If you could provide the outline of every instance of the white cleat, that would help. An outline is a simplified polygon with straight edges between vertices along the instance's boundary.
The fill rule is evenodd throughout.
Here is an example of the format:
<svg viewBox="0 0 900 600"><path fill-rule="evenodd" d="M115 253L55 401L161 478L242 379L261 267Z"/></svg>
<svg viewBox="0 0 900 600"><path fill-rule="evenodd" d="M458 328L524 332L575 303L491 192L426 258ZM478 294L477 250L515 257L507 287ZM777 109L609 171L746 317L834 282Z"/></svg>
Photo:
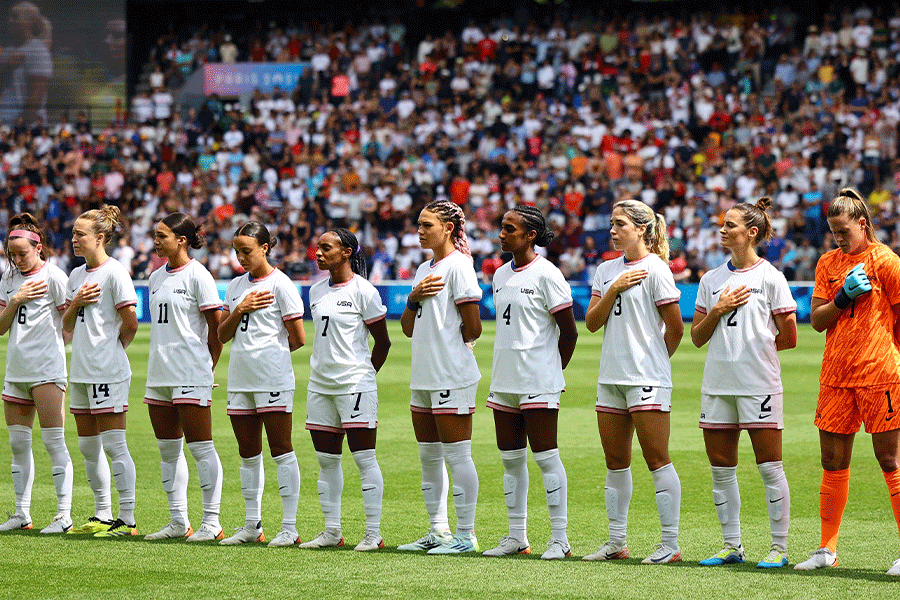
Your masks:
<svg viewBox="0 0 900 600"><path fill-rule="evenodd" d="M891 576L900 576L900 558L898 558L893 564L891 568L886 572L886 575Z"/></svg>
<svg viewBox="0 0 900 600"><path fill-rule="evenodd" d="M679 549L670 547L666 544L660 543L655 546L655 551L648 557L642 560L642 564L663 564L683 561L682 560L682 556Z"/></svg>
<svg viewBox="0 0 900 600"><path fill-rule="evenodd" d="M187 542L204 542L224 539L224 532L220 525L214 525L207 523L202 523L196 532L191 535L187 536Z"/></svg>
<svg viewBox="0 0 900 600"><path fill-rule="evenodd" d="M282 530L269 542L268 547L289 547L300 543L299 535L295 532L293 532Z"/></svg>
<svg viewBox="0 0 900 600"><path fill-rule="evenodd" d="M620 541L608 540L595 552L588 555L584 556L582 560L589 561L599 561L627 559L629 556L629 551L625 541Z"/></svg>
<svg viewBox="0 0 900 600"><path fill-rule="evenodd" d="M836 554L826 547L822 547L810 553L810 558L795 565L794 570L813 570L837 566L838 562Z"/></svg>
<svg viewBox="0 0 900 600"><path fill-rule="evenodd" d="M430 530L425 536L413 542L398 546L398 550L403 551L416 551L429 550L447 543L451 541L453 537L450 531L440 531Z"/></svg>
<svg viewBox="0 0 900 600"><path fill-rule="evenodd" d="M9 518L0 525L0 531L26 530L34 528L30 517L19 513L11 514L7 512Z"/></svg>
<svg viewBox="0 0 900 600"><path fill-rule="evenodd" d="M497 557L522 554L524 555L531 554L531 548L528 540L520 541L508 535L500 539L497 546L482 552L483 556Z"/></svg>
<svg viewBox="0 0 900 600"><path fill-rule="evenodd" d="M342 547L345 543L343 538L340 532L332 532L327 530L322 532L310 541L300 544L299 548L310 549L333 547Z"/></svg>
<svg viewBox="0 0 900 600"><path fill-rule="evenodd" d="M158 531L144 536L144 540L150 540L148 541L177 538L185 538L194 534L194 531L189 524L182 524L170 522Z"/></svg>
<svg viewBox="0 0 900 600"><path fill-rule="evenodd" d="M383 539L379 533L366 533L364 537L354 549L356 551L370 551L384 548L385 544Z"/></svg>
<svg viewBox="0 0 900 600"><path fill-rule="evenodd" d="M245 526L235 529L235 534L220 541L220 545L237 545L245 543L260 542L265 542L265 536L261 524L259 524L255 527L249 527Z"/></svg>
<svg viewBox="0 0 900 600"><path fill-rule="evenodd" d="M72 519L70 517L62 515L57 515L51 522L51 523L39 532L43 534L50 534L65 533L71 530L73 525Z"/></svg>
<svg viewBox="0 0 900 600"><path fill-rule="evenodd" d="M477 539L474 533L466 535L455 535L447 542L441 545L435 547L428 551L428 555L458 554L459 553L478 552L480 550Z"/></svg>
<svg viewBox="0 0 900 600"><path fill-rule="evenodd" d="M546 560L556 560L571 557L572 555L570 544L566 541L555 539L550 539L547 550L541 555L541 559Z"/></svg>

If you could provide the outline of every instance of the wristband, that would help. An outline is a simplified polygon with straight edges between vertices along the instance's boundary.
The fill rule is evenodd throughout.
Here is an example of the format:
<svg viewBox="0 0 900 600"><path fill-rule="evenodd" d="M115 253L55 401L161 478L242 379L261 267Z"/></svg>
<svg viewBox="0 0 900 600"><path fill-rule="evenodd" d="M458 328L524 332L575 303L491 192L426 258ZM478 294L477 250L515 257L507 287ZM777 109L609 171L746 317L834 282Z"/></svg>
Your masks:
<svg viewBox="0 0 900 600"><path fill-rule="evenodd" d="M411 310L413 312L417 312L421 307L421 303L417 302L412 302L412 301L408 299L406 305L407 309Z"/></svg>
<svg viewBox="0 0 900 600"><path fill-rule="evenodd" d="M853 301L847 294L842 287L841 287L834 298L834 302L835 306L841 310L845 310Z"/></svg>

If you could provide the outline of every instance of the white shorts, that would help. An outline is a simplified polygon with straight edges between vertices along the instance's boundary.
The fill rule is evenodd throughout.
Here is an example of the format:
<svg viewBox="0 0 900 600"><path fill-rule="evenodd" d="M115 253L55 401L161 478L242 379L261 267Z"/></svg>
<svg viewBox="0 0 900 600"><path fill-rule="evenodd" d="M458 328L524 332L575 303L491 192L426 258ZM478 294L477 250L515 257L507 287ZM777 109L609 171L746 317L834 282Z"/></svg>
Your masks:
<svg viewBox="0 0 900 600"><path fill-rule="evenodd" d="M211 407L213 386L162 386L160 387L149 387L145 388L145 394L144 403L149 405L166 406L181 404L185 404L194 405L202 407Z"/></svg>
<svg viewBox="0 0 900 600"><path fill-rule="evenodd" d="M525 410L542 409L558 410L560 408L561 396L561 392L554 393L534 394L524 394L497 392L489 392L489 395L486 404L488 408L504 412L515 413L520 413Z"/></svg>
<svg viewBox="0 0 900 600"><path fill-rule="evenodd" d="M308 390L307 395L307 406L306 429L339 433L352 428L373 429L377 428L378 418L378 397L377 390L338 395L322 394Z"/></svg>
<svg viewBox="0 0 900 600"><path fill-rule="evenodd" d="M34 406L34 401L32 397L31 390L35 387L48 384L54 384L65 393L67 386L66 379L52 380L53 379L34 382L9 382L5 381L2 391L2 399L7 402L25 405Z"/></svg>
<svg viewBox="0 0 900 600"><path fill-rule="evenodd" d="M784 429L783 400L783 394L777 394L750 396L701 394L701 410L699 426L704 429L746 429L765 428Z"/></svg>
<svg viewBox="0 0 900 600"><path fill-rule="evenodd" d="M638 411L652 411L671 412L671 406L672 388L645 386L629 386L600 383L597 388L596 411L620 414L626 414Z"/></svg>
<svg viewBox="0 0 900 600"><path fill-rule="evenodd" d="M124 381L106 384L100 383L82 383L72 382L70 388L70 413L75 414L90 414L123 413L128 411L128 398L131 378Z"/></svg>
<svg viewBox="0 0 900 600"><path fill-rule="evenodd" d="M254 415L267 412L276 412L293 413L293 406L294 389L275 392L227 392L226 415Z"/></svg>
<svg viewBox="0 0 900 600"><path fill-rule="evenodd" d="M450 390L440 390L436 391L426 390L411 390L411 410L415 412L435 414L448 414L465 415L474 413L475 409L478 384L477 382L468 387Z"/></svg>

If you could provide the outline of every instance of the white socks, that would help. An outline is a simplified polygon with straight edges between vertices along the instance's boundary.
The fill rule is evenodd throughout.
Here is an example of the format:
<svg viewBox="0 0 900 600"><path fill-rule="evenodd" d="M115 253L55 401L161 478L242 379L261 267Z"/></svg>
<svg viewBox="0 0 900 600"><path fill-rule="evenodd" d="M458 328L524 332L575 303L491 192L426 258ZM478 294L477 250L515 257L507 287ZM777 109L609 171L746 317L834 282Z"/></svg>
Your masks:
<svg viewBox="0 0 900 600"><path fill-rule="evenodd" d="M723 467L711 466L712 478L712 492L715 508L721 527L725 544L735 547L741 544L741 531L740 518L741 500L736 473L737 467Z"/></svg>
<svg viewBox="0 0 900 600"><path fill-rule="evenodd" d="M788 483L784 471L782 461L772 461L765 463L759 464L758 468L766 490L766 499L772 538L772 544L786 551L787 547L787 541L790 519L790 493Z"/></svg>
<svg viewBox="0 0 900 600"><path fill-rule="evenodd" d="M30 510L34 473L34 463L32 449L32 429L22 425L11 425L8 427L10 445L12 452L12 461L11 468L15 497L15 504L16 512L30 519Z"/></svg>
<svg viewBox="0 0 900 600"><path fill-rule="evenodd" d="M652 472L656 495L656 500L661 526L661 542L672 549L679 549L678 541L681 497L681 482L671 462Z"/></svg>
<svg viewBox="0 0 900 600"><path fill-rule="evenodd" d="M366 518L366 533L380 534L380 524L382 512L382 502L384 487L383 476L376 458L376 449L353 451L352 455L360 472L363 505Z"/></svg>
<svg viewBox="0 0 900 600"><path fill-rule="evenodd" d="M277 467L277 476L283 511L282 530L296 534L296 520L300 487L300 472L295 452L291 451L273 458Z"/></svg>
<svg viewBox="0 0 900 600"><path fill-rule="evenodd" d="M240 469L240 477L242 493L245 501L246 527L256 529L261 521L261 503L265 478L262 462L262 453L253 457L247 458L241 457L242 465Z"/></svg>
<svg viewBox="0 0 900 600"><path fill-rule="evenodd" d="M449 531L449 524L447 512L447 492L449 488L449 479L444 460L444 451L441 442L418 442L422 476L422 492L426 508L430 519L431 529L435 531Z"/></svg>
<svg viewBox="0 0 900 600"><path fill-rule="evenodd" d="M135 502L135 490L136 472L134 463L128 449L126 441L126 433L124 429L113 429L100 433L103 447L110 460L112 473L119 496L119 512L118 517L127 525L133 526L135 522L134 512Z"/></svg>
<svg viewBox="0 0 900 600"><path fill-rule="evenodd" d="M48 428L41 429L42 439L51 461L51 469L54 485L57 495L57 516L70 517L72 503L73 483L73 465L65 441L65 431L63 427Z"/></svg>
<svg viewBox="0 0 900 600"><path fill-rule="evenodd" d="M458 442L442 444L444 457L453 477L453 495L457 518L456 535L461 537L471 535L474 530L474 526L479 484L477 473L471 454L471 440L464 440Z"/></svg>
<svg viewBox="0 0 900 600"><path fill-rule="evenodd" d="M618 470L608 470L604 489L607 514L609 525L609 536L611 541L626 543L628 512L633 490L632 471L628 468Z"/></svg>
<svg viewBox="0 0 900 600"><path fill-rule="evenodd" d="M317 483L320 505L323 512L325 528L328 532L337 533L341 531L341 496L344 484L341 463L341 455L315 452L320 466L319 478Z"/></svg>
<svg viewBox="0 0 900 600"><path fill-rule="evenodd" d="M187 492L189 475L187 462L183 450L183 438L176 439L157 439L157 444L159 449L161 461L161 474L162 486L167 496L172 523L186 527L189 526L187 499Z"/></svg>
<svg viewBox="0 0 900 600"><path fill-rule="evenodd" d="M503 485L503 491L509 519L509 536L524 543L527 539L527 500L529 484L529 476L527 466L527 448L511 450L501 450L500 454L504 468Z"/></svg>
<svg viewBox="0 0 900 600"><path fill-rule="evenodd" d="M79 436L78 440L79 448L84 458L84 465L88 484L94 494L95 509L94 516L102 521L112 521L111 502L111 492L110 488L111 480L109 465L106 458L103 454L103 447L101 436Z"/></svg>
<svg viewBox="0 0 900 600"><path fill-rule="evenodd" d="M198 478L202 492L203 516L201 524L208 524L220 529L219 517L222 491L222 466L212 440L189 442L187 445L196 463Z"/></svg>
<svg viewBox="0 0 900 600"><path fill-rule="evenodd" d="M568 543L567 532L567 475L560 458L558 447L541 452L532 453L543 475L544 484L552 531L551 539L558 540Z"/></svg>

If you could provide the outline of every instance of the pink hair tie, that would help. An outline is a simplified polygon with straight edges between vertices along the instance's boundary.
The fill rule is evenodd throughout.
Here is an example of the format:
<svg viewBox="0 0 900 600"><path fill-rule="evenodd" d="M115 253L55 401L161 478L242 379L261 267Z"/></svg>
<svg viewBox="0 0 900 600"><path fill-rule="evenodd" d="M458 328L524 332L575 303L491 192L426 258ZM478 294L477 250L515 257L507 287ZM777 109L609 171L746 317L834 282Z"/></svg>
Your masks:
<svg viewBox="0 0 900 600"><path fill-rule="evenodd" d="M10 231L9 235L10 238L18 237L25 238L37 243L41 243L41 237L36 233L31 231L25 230L18 229Z"/></svg>

